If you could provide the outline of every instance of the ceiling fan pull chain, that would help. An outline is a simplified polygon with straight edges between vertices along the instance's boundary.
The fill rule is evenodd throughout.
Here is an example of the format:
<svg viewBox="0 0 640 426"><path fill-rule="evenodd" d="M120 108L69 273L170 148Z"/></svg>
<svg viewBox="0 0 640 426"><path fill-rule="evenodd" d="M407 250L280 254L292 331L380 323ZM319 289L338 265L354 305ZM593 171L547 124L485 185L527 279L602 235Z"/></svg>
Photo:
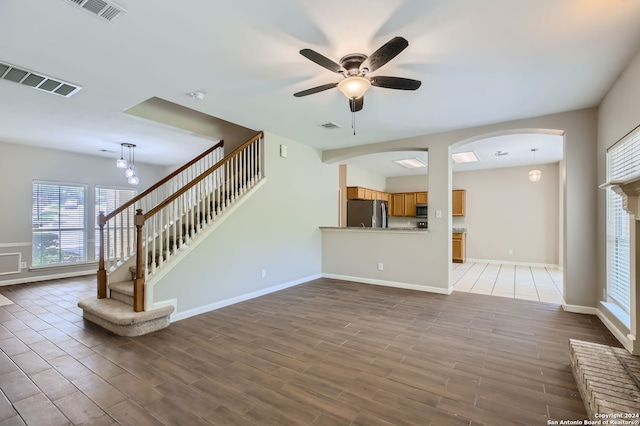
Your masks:
<svg viewBox="0 0 640 426"><path fill-rule="evenodd" d="M352 104L352 109L351 107L352 113L352 123L353 135L356 135L355 124L355 99L352 98L350 101Z"/></svg>

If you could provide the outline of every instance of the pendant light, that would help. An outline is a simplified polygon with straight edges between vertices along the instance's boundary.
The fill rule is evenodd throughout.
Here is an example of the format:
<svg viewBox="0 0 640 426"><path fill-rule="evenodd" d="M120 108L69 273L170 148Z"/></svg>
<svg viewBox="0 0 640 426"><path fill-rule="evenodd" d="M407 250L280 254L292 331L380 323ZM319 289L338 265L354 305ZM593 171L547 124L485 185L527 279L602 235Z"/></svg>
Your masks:
<svg viewBox="0 0 640 426"><path fill-rule="evenodd" d="M128 143L121 143L121 157L116 163L116 168L125 168L125 178L127 178L127 182L132 185L137 185L140 181L135 172L135 149L136 145ZM128 148L128 160L125 160L123 154L124 148Z"/></svg>
<svg viewBox="0 0 640 426"><path fill-rule="evenodd" d="M536 167L536 151L538 151L537 147L530 150L533 152L534 160L534 165L533 169L529 171L528 175L531 182L536 182L540 181L542 172Z"/></svg>
<svg viewBox="0 0 640 426"><path fill-rule="evenodd" d="M126 144L122 143L121 146L121 157L116 162L116 167L120 169L126 169L128 164L126 160L123 157L123 151Z"/></svg>

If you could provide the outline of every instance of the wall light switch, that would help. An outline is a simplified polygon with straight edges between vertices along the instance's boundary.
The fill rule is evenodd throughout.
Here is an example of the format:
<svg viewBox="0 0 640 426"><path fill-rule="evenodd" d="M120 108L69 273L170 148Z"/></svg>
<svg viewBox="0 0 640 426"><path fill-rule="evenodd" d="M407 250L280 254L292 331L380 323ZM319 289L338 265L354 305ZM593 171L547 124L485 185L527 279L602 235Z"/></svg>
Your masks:
<svg viewBox="0 0 640 426"><path fill-rule="evenodd" d="M21 262L21 267L22 269L26 269L27 267L27 262Z"/></svg>
<svg viewBox="0 0 640 426"><path fill-rule="evenodd" d="M436 218L440 219L441 217L442 219L442 211L440 210L436 210Z"/></svg>

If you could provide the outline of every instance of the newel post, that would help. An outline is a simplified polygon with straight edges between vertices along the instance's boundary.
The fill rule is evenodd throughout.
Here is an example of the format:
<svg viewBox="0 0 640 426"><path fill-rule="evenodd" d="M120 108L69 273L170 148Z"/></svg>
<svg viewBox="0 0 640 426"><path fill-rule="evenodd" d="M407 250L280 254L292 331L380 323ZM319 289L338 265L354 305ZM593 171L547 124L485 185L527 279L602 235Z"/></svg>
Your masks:
<svg viewBox="0 0 640 426"><path fill-rule="evenodd" d="M105 252L104 243L104 226L106 222L104 211L100 211L98 216L99 236L99 267L97 273L97 299L106 298L107 294L107 272L105 268L105 263L104 256Z"/></svg>
<svg viewBox="0 0 640 426"><path fill-rule="evenodd" d="M133 307L135 312L139 312L144 311L144 273L143 268L145 256L143 252L143 241L142 230L145 219L141 209L137 209L135 218L136 234L136 276L134 282Z"/></svg>

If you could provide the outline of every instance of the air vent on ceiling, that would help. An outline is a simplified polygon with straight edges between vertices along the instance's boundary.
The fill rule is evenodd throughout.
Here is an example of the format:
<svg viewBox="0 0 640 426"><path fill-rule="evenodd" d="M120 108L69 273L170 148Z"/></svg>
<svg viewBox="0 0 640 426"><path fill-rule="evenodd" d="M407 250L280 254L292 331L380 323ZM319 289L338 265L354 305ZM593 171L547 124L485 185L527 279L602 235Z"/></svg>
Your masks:
<svg viewBox="0 0 640 426"><path fill-rule="evenodd" d="M31 71L25 68L19 67L6 63L0 62L0 79L11 81L40 90L68 98L77 93L81 87L43 74Z"/></svg>
<svg viewBox="0 0 640 426"><path fill-rule="evenodd" d="M332 122L328 122L328 123L318 125L326 129L334 129L341 128L341 126L337 125L338 124Z"/></svg>
<svg viewBox="0 0 640 426"><path fill-rule="evenodd" d="M101 0L64 0L79 7L83 10L93 15L108 21L112 21L119 17L127 11L119 6L109 1Z"/></svg>

